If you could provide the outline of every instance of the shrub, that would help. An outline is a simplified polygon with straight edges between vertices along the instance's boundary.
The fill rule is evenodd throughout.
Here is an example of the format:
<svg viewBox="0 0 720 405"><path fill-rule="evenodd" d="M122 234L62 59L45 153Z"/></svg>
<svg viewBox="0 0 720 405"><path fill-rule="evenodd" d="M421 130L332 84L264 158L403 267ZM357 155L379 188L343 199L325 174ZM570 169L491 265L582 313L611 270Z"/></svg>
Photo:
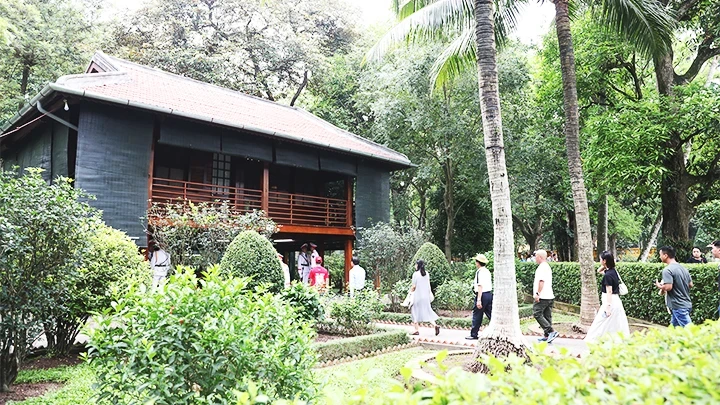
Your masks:
<svg viewBox="0 0 720 405"><path fill-rule="evenodd" d="M148 233L171 255L173 264L193 267L197 269L204 269L213 264L219 263L231 241L243 230L254 230L269 239L278 229L277 225L261 211L254 211L250 213L242 214L231 209L227 202L205 203L194 203L183 199L173 203L153 203L147 214L149 226Z"/></svg>
<svg viewBox="0 0 720 405"><path fill-rule="evenodd" d="M463 310L472 309L474 302L474 294L472 294L471 283L451 280L444 283L438 287L435 293L435 299L434 304L440 309L457 311L458 310Z"/></svg>
<svg viewBox="0 0 720 405"><path fill-rule="evenodd" d="M81 265L68 282L65 300L46 311L45 333L48 343L48 349L57 354L68 354L81 327L93 312L100 311L110 307L111 299L111 290L125 290L129 285L149 281L151 274L147 264L138 251L136 244L123 232L114 229L98 221L86 229L87 240L78 255L81 259Z"/></svg>
<svg viewBox="0 0 720 405"><path fill-rule="evenodd" d="M330 277L331 288L339 292L343 292L345 273L345 259L343 251L334 251L324 256L323 266L329 271Z"/></svg>
<svg viewBox="0 0 720 405"><path fill-rule="evenodd" d="M324 362L371 352L408 343L409 339L406 330L386 330L381 332L373 334L343 339L339 339L315 344L314 347L319 356L319 360Z"/></svg>
<svg viewBox="0 0 720 405"><path fill-rule="evenodd" d="M273 399L298 397L308 399L315 395L311 369L316 361L310 342L314 333L308 324L295 322L296 311L278 297L266 292L249 289L249 280L241 278L222 279L216 269L208 270L205 280L199 282L192 270L187 269L173 277L154 294L142 287L131 291L114 303L112 308L96 317L97 326L90 330L90 364L97 374L99 400L115 403L146 403L161 404L228 403L234 398L233 390L246 390L253 381L261 391Z"/></svg>
<svg viewBox="0 0 720 405"><path fill-rule="evenodd" d="M384 223L378 223L371 227L359 230L358 245L358 255L362 260L362 264L368 273L366 279L372 279L376 271L380 276L380 283L383 288L389 289L406 276L404 270L414 254L426 239L426 235L421 231L411 227L404 227L394 226Z"/></svg>
<svg viewBox="0 0 720 405"><path fill-rule="evenodd" d="M382 310L383 305L377 292L368 288L356 292L355 297L343 296L335 300L330 303L330 316L335 322L347 331L352 331L356 334L364 334L373 331L375 327L373 322Z"/></svg>
<svg viewBox="0 0 720 405"><path fill-rule="evenodd" d="M655 323L668 325L670 319L665 306L664 298L658 295L657 289L653 284L656 279L661 279L661 272L665 265L657 263L642 263L638 262L626 263L620 262L617 266L617 270L629 290L629 294L622 297L623 305L628 316ZM694 286L690 291L693 304L693 310L691 316L696 323L700 323L706 319L715 319L717 311L717 264L702 264L690 265L684 264L688 269L693 279ZM553 290L557 300L576 305L580 305L581 288L579 264L566 262L549 263L553 271ZM530 293L533 285L534 275L537 264L518 262L516 268L518 280L528 288L525 292ZM598 286L601 279L598 275Z"/></svg>
<svg viewBox="0 0 720 405"><path fill-rule="evenodd" d="M41 175L42 169L28 169L26 175L20 176L13 172L0 171L0 391L6 391L16 378L19 366L24 360L28 346L42 330L42 322L49 309L61 305L68 296L69 286L76 272L76 266L85 240L88 223L98 219L99 213L81 200L89 197L73 187L70 179L58 178L52 185L46 184Z"/></svg>
<svg viewBox="0 0 720 405"><path fill-rule="evenodd" d="M220 271L224 274L240 277L247 277L252 278L248 285L252 288L261 284L267 284L270 292L280 292L284 286L284 277L281 265L276 251L270 242L255 231L242 231L229 245L220 263Z"/></svg>
<svg viewBox="0 0 720 405"><path fill-rule="evenodd" d="M391 290L389 294L390 300L390 311L398 311L402 308L400 305L404 300L408 293L412 285L411 280L406 278L398 281L393 285Z"/></svg>
<svg viewBox="0 0 720 405"><path fill-rule="evenodd" d="M319 295L316 289L310 287L303 283L294 282L291 287L283 290L281 296L290 306L294 308L297 313L299 318L311 322L321 321L324 317L324 311L320 301Z"/></svg>
<svg viewBox="0 0 720 405"><path fill-rule="evenodd" d="M412 277L415 267L416 262L421 259L425 262L426 270L429 273L431 286L433 291L445 282L451 279L451 267L444 254L437 246L429 242L427 242L420 247L412 259L407 273L408 277Z"/></svg>

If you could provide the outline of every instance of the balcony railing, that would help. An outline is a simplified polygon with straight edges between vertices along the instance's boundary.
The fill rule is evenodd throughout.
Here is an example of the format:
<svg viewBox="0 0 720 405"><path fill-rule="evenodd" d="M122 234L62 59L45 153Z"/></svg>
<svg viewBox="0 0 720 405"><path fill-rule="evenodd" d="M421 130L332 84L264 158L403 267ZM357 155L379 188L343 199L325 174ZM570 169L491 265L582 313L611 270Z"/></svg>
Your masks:
<svg viewBox="0 0 720 405"><path fill-rule="evenodd" d="M315 226L334 227L347 227L347 201L340 199L329 198L298 194L270 191L267 196L268 214L276 223L283 225ZM228 203L234 210L245 213L264 208L262 191L258 190L219 186L208 184L158 178L152 178L151 202L167 203L179 200L189 200L195 202L211 202L223 201Z"/></svg>

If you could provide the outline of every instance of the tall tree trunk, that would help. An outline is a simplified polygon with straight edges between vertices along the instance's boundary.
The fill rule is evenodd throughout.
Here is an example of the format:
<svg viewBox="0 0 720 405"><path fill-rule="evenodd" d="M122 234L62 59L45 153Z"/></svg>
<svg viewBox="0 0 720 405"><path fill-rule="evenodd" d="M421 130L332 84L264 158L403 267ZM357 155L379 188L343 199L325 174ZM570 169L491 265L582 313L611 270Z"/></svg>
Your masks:
<svg viewBox="0 0 720 405"><path fill-rule="evenodd" d="M617 238L617 234L613 233L609 238L609 241L607 250L612 254L613 258L617 259L617 250L616 246Z"/></svg>
<svg viewBox="0 0 720 405"><path fill-rule="evenodd" d="M706 80L706 87L710 87L713 82L712 81L715 75L715 73L717 69L720 62L720 56L716 56L712 59L711 63Z"/></svg>
<svg viewBox="0 0 720 405"><path fill-rule="evenodd" d="M608 198L607 194L600 197L600 202L598 208L597 240L597 256L599 262L599 257L602 252L608 249Z"/></svg>
<svg viewBox="0 0 720 405"><path fill-rule="evenodd" d="M28 87L31 68L31 66L27 64L23 66L22 73L20 88L20 92L23 97L26 95Z"/></svg>
<svg viewBox="0 0 720 405"><path fill-rule="evenodd" d="M483 331L473 356L476 360L482 353L489 353L499 357L505 357L512 353L527 359L526 350L520 328L516 284L513 225L508 178L506 167L499 94L494 23L494 0L475 0L476 39L479 89L484 138L485 152L490 186L494 231L494 286L493 315L490 323ZM473 372L487 372L487 366L474 360L468 367Z"/></svg>
<svg viewBox="0 0 720 405"><path fill-rule="evenodd" d="M662 211L658 213L657 218L654 223L651 233L646 246L638 259L638 261L642 262L646 262L650 253L652 246L656 244L657 239L663 220Z"/></svg>
<svg viewBox="0 0 720 405"><path fill-rule="evenodd" d="M577 96L577 85L574 54L568 9L569 0L555 0L556 18L556 26L561 62L565 117L565 134L570 178L576 217L577 240L582 282L581 297L580 329L582 330L591 325L599 305L597 282L594 266L592 238L588 206L579 147L579 116Z"/></svg>
<svg viewBox="0 0 720 405"><path fill-rule="evenodd" d="M443 200L447 219L444 241L444 252L448 261L452 261L452 251L451 249L452 237L454 229L455 214L454 183L454 172L451 159L447 158L445 162L444 173L445 171L445 187Z"/></svg>

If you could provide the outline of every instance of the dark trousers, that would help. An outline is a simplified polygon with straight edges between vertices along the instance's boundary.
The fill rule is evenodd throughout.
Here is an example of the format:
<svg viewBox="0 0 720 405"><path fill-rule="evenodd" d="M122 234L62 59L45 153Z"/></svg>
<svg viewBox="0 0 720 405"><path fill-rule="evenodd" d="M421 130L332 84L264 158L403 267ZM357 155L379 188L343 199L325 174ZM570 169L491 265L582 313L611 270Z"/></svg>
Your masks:
<svg viewBox="0 0 720 405"><path fill-rule="evenodd" d="M552 327L552 310L554 299L540 299L539 302L535 302L533 305L533 315L536 320L542 328L544 332L544 336L546 337L554 331Z"/></svg>
<svg viewBox="0 0 720 405"><path fill-rule="evenodd" d="M486 315L489 320L491 319L492 307L493 295L491 291L485 292L480 295L476 294L475 299L475 306L473 307L473 311L472 326L470 334L474 337L477 337L482 323L483 315ZM478 298L482 305L482 309L477 309Z"/></svg>

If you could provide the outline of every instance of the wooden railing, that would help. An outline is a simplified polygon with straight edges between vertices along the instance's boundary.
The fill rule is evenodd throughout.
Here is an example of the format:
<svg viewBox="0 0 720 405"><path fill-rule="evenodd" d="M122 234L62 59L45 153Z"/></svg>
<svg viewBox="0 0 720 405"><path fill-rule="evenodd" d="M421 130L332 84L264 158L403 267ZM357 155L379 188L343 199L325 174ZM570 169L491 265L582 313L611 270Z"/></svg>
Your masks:
<svg viewBox="0 0 720 405"><path fill-rule="evenodd" d="M268 195L268 215L278 224L287 225L337 227L347 227L347 219L348 213L346 200L280 192L270 191ZM163 203L172 202L179 200L189 200L195 202L210 202L225 201L235 210L242 212L248 212L262 209L262 191L242 188L217 186L210 184L198 183L158 178L152 178L152 188L151 201Z"/></svg>

